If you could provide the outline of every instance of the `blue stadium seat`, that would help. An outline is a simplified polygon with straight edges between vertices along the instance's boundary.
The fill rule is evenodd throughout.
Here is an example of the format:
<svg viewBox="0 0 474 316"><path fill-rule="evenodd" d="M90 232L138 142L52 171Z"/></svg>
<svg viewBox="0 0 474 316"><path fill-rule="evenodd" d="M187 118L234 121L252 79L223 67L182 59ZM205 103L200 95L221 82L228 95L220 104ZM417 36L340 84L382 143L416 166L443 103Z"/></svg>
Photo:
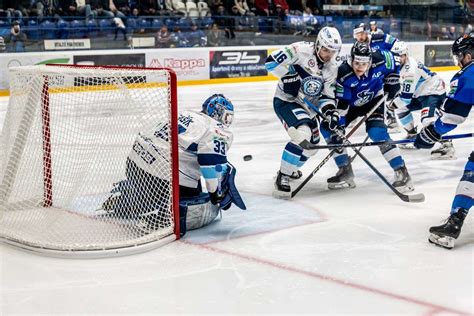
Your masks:
<svg viewBox="0 0 474 316"><path fill-rule="evenodd" d="M152 24L151 25L153 29L157 31L158 30L162 27L163 24L161 20L156 18L152 20Z"/></svg>
<svg viewBox="0 0 474 316"><path fill-rule="evenodd" d="M98 35L98 28L97 21L93 19L90 19L86 24L87 33L89 36L90 37L97 37Z"/></svg>
<svg viewBox="0 0 474 316"><path fill-rule="evenodd" d="M133 32L137 27L137 19L135 18L128 18L126 22L127 27L129 30L129 31Z"/></svg>
<svg viewBox="0 0 474 316"><path fill-rule="evenodd" d="M56 31L57 31L55 23L45 20L39 26L39 27L41 34L41 38L46 39L54 39L56 36Z"/></svg>
<svg viewBox="0 0 474 316"><path fill-rule="evenodd" d="M37 21L32 19L30 20L29 20L28 24L29 25L24 27L25 32L30 40L38 40L40 37L39 27Z"/></svg>
<svg viewBox="0 0 474 316"><path fill-rule="evenodd" d="M81 38L85 36L86 34L86 28L83 20L72 20L70 23L69 28L70 26L70 31L69 38Z"/></svg>
<svg viewBox="0 0 474 316"><path fill-rule="evenodd" d="M141 17L138 21L138 25L140 29L145 29L150 28L151 24L146 18Z"/></svg>
<svg viewBox="0 0 474 316"><path fill-rule="evenodd" d="M99 29L101 33L105 33L105 34L114 32L113 31L112 24L113 21L110 19L100 19L98 25L99 23Z"/></svg>
<svg viewBox="0 0 474 316"><path fill-rule="evenodd" d="M69 36L69 25L65 20L61 19L57 22L57 38L62 39L67 39Z"/></svg>
<svg viewBox="0 0 474 316"><path fill-rule="evenodd" d="M10 33L10 29L8 28L1 28L0 26L0 36L4 37L8 35Z"/></svg>
<svg viewBox="0 0 474 316"><path fill-rule="evenodd" d="M189 19L182 17L184 18L179 19L176 23L176 27L178 27L180 28L182 32L186 32L190 30L191 26L191 23Z"/></svg>
<svg viewBox="0 0 474 316"><path fill-rule="evenodd" d="M164 24L166 24L167 25L170 32L173 31L176 25L176 22L172 19L165 19Z"/></svg>

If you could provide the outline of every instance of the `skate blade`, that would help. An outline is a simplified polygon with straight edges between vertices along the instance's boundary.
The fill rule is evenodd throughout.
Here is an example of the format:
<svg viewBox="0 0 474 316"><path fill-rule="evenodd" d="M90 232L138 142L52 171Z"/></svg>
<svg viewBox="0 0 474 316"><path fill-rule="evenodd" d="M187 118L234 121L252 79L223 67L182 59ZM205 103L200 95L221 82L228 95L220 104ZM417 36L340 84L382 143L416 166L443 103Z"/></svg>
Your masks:
<svg viewBox="0 0 474 316"><path fill-rule="evenodd" d="M345 181L347 182L335 183L328 183L328 189L331 190L337 190L351 188L351 189L356 187L356 185L354 181Z"/></svg>
<svg viewBox="0 0 474 316"><path fill-rule="evenodd" d="M454 155L431 155L431 160L455 160L458 158Z"/></svg>
<svg viewBox="0 0 474 316"><path fill-rule="evenodd" d="M388 128L388 133L391 134L396 134L401 133L401 129L397 127L398 128Z"/></svg>
<svg viewBox="0 0 474 316"><path fill-rule="evenodd" d="M288 200L292 198L291 196L291 192L287 192L274 189L274 192L273 190L272 195L274 198Z"/></svg>
<svg viewBox="0 0 474 316"><path fill-rule="evenodd" d="M435 234L431 234L429 237L429 242L438 246L442 247L446 249L451 249L454 247L454 243L455 239L453 237L445 236L439 236Z"/></svg>
<svg viewBox="0 0 474 316"><path fill-rule="evenodd" d="M401 149L414 150L418 150L418 148L416 148L413 144L409 143L411 144L401 144L397 146Z"/></svg>

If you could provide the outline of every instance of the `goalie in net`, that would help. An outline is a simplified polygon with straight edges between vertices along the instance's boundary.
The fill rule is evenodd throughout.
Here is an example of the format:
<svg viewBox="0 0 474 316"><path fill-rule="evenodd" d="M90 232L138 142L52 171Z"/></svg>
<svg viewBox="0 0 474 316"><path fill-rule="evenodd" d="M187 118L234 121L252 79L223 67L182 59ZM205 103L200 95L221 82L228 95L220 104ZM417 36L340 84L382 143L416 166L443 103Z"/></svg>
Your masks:
<svg viewBox="0 0 474 316"><path fill-rule="evenodd" d="M227 152L233 140L233 135L229 128L232 123L234 114L234 107L230 100L221 94L214 94L204 101L201 112L185 111L179 114L178 123L180 218L180 233L182 237L187 231L205 226L214 220L222 209L227 210L233 204L242 209L247 209L236 188L234 182L236 171L235 167L227 161ZM124 217L138 217L138 228L145 233L150 233L168 224L163 221L170 220L162 214L167 212L168 196L159 193L169 186L169 176L156 166L164 163L167 158L162 152L168 141L168 128L167 123L158 123L154 131L146 133L139 133L126 160L126 179L114 184L110 195L102 205L101 210L111 215L115 214ZM201 185L201 176L204 178L207 192L203 192Z"/></svg>

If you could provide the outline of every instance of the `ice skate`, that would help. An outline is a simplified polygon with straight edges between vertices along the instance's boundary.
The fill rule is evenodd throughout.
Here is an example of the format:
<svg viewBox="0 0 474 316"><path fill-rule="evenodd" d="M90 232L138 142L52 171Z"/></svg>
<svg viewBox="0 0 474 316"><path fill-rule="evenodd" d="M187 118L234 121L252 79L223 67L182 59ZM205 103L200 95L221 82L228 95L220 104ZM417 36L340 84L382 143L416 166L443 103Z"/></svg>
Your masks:
<svg viewBox="0 0 474 316"><path fill-rule="evenodd" d="M141 215L136 223L136 227L141 233L145 234L149 234L159 229L160 227L160 218L158 214L152 213L150 213L145 215Z"/></svg>
<svg viewBox="0 0 474 316"><path fill-rule="evenodd" d="M284 174L279 171L276 178L275 183L275 188L273 192L273 196L276 198L285 199L290 199L291 197L290 176Z"/></svg>
<svg viewBox="0 0 474 316"><path fill-rule="evenodd" d="M97 210L96 208L97 215L106 215L104 214L110 215L114 214L117 203L118 204L121 197L121 192L119 189L119 182L113 184L113 187L111 191L109 196L107 198L101 205Z"/></svg>
<svg viewBox="0 0 474 316"><path fill-rule="evenodd" d="M429 242L447 249L452 249L454 246L455 240L459 237L464 220L467 214L467 211L463 209L459 209L456 213L450 215L445 224L438 226L434 226L429 229L431 234L429 238Z"/></svg>
<svg viewBox="0 0 474 316"><path fill-rule="evenodd" d="M341 167L336 174L336 175L328 179L327 178L328 187L330 190L334 190L348 188L355 188L356 186L355 182L354 181L354 176L351 164L349 164L349 165Z"/></svg>
<svg viewBox="0 0 474 316"><path fill-rule="evenodd" d="M456 159L454 146L451 140L447 140L445 141L441 141L440 143L440 147L439 147L431 152L431 159L434 160L454 160Z"/></svg>
<svg viewBox="0 0 474 316"><path fill-rule="evenodd" d="M406 167L404 166L394 171L396 172L395 173L395 179L392 184L400 193L410 192L414 190L414 187L411 181L411 178Z"/></svg>
<svg viewBox="0 0 474 316"><path fill-rule="evenodd" d="M409 131L407 131L407 134L405 138L407 140L415 140L417 136L417 131L416 127ZM413 142L408 142L410 143L405 143L399 144L399 148L402 149L418 149L414 146Z"/></svg>

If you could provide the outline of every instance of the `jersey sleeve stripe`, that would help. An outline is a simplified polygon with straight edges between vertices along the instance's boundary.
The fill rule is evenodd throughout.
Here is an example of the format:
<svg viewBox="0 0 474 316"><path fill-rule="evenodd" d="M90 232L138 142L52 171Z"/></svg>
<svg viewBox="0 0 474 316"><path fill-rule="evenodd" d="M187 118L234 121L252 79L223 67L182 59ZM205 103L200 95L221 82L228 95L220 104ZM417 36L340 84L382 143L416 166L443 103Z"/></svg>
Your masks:
<svg viewBox="0 0 474 316"><path fill-rule="evenodd" d="M218 164L226 164L227 160L225 156L220 155L216 154L198 154L198 162L200 166L214 166Z"/></svg>

